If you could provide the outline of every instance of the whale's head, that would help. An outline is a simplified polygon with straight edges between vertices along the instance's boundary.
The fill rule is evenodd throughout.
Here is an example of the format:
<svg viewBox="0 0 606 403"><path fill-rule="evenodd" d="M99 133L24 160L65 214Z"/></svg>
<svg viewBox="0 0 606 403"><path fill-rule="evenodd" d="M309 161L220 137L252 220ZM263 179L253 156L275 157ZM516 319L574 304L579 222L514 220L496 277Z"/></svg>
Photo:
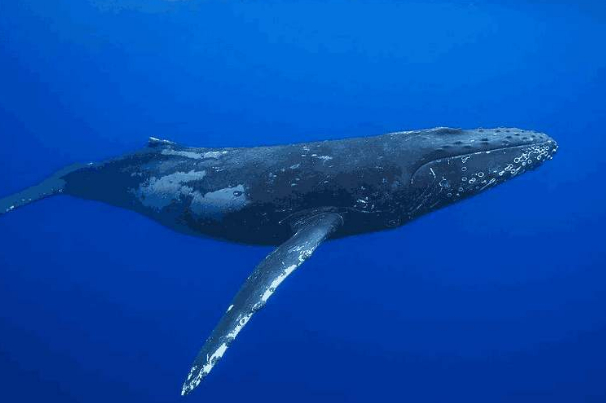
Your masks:
<svg viewBox="0 0 606 403"><path fill-rule="evenodd" d="M451 203L477 194L536 168L552 158L558 147L556 142L546 134L512 128L465 130L441 128L426 132L410 140L416 142L415 166L411 170L410 182L411 202L407 203L407 213L410 218Z"/></svg>

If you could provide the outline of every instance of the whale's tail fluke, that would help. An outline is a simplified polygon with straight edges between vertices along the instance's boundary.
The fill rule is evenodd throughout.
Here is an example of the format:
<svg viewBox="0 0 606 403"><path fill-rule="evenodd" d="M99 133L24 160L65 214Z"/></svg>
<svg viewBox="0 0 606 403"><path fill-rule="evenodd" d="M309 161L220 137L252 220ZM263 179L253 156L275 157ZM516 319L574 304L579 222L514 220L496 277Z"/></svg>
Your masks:
<svg viewBox="0 0 606 403"><path fill-rule="evenodd" d="M21 207L36 201L62 193L66 184L64 177L70 173L75 171L85 166L84 164L73 164L60 170L50 177L38 184L15 194L0 199L0 216Z"/></svg>

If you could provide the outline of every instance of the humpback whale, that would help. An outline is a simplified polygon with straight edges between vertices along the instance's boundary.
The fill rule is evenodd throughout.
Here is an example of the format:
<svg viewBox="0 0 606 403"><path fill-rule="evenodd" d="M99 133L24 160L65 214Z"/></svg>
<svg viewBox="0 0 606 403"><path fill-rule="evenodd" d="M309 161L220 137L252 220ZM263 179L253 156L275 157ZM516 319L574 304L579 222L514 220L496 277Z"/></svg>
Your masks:
<svg viewBox="0 0 606 403"><path fill-rule="evenodd" d="M288 277L326 240L395 228L425 214L482 192L539 166L557 151L557 143L545 134L513 128L463 130L442 127L433 129L390 133L378 136L284 145L244 148L193 148L154 138L142 149L104 162L72 165L58 172L39 184L0 200L0 215L11 212L34 201L61 194L100 201L141 213L172 229L183 233L247 244L278 246L251 273L200 350L182 387L182 395L191 393L210 372L255 313L265 306L281 283Z"/></svg>

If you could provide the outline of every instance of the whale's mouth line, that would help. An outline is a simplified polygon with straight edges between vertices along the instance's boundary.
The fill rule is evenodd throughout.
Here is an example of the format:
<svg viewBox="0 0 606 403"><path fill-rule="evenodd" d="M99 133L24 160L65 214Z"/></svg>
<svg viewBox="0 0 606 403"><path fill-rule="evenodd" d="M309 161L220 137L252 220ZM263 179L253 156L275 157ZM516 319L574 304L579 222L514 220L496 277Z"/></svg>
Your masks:
<svg viewBox="0 0 606 403"><path fill-rule="evenodd" d="M520 150L531 147L538 147L543 146L552 145L557 148L557 144L552 140L545 140L547 141L534 142L526 144L520 145L510 145L479 151L458 154L437 158L422 164L417 168L411 176L411 181L413 181L416 174L422 169L427 166L436 162L458 158L463 158L478 155L488 154L505 150Z"/></svg>

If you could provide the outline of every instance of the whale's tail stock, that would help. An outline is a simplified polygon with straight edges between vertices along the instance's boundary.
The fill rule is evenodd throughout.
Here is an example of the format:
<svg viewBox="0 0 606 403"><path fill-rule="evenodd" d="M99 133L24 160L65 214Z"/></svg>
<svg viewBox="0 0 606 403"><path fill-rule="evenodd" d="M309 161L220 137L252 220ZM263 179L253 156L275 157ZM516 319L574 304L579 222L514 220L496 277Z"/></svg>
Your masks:
<svg viewBox="0 0 606 403"><path fill-rule="evenodd" d="M29 204L36 201L62 193L66 185L65 176L85 166L85 164L73 164L60 170L40 183L14 194L0 199L0 216L10 212L18 208Z"/></svg>

